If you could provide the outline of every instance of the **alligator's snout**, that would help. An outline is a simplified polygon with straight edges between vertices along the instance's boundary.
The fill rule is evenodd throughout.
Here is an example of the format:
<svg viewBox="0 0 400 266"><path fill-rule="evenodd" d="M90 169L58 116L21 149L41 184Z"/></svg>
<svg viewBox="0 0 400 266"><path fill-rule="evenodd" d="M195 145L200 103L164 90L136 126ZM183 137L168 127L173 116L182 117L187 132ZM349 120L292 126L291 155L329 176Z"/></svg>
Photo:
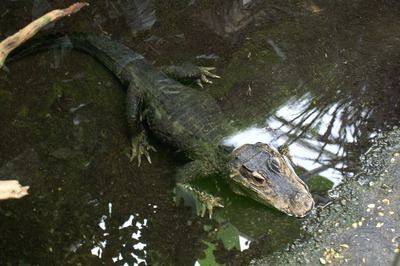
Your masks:
<svg viewBox="0 0 400 266"><path fill-rule="evenodd" d="M289 211L288 213L290 216L290 212L293 216L298 217L303 217L307 215L314 207L315 204L313 199L310 193L298 192L297 192L293 198L292 198L290 206L292 206Z"/></svg>
<svg viewBox="0 0 400 266"><path fill-rule="evenodd" d="M264 143L257 143L255 144L247 144L240 147L233 152L233 157L231 161L231 165L233 172L231 178L248 196L261 203L267 205L271 205L277 209L292 216L303 217L309 213L314 206L314 201L307 187L294 171L286 157L282 155L276 150Z"/></svg>

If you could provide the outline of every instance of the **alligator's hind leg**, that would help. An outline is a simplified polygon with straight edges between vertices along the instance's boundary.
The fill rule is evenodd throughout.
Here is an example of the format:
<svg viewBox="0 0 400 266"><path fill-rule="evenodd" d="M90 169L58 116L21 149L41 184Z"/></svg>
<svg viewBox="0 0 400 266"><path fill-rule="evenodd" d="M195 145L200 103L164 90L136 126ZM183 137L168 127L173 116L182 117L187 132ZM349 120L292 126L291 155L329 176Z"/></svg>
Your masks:
<svg viewBox="0 0 400 266"><path fill-rule="evenodd" d="M141 164L141 160L142 156L146 156L145 157L150 164L151 164L151 160L149 152L152 151L156 151L156 149L151 145L148 142L145 130L143 128L139 134L135 134L135 135L131 137L131 153L129 157L131 162L132 161L136 158L137 158L138 166L142 165Z"/></svg>
<svg viewBox="0 0 400 266"><path fill-rule="evenodd" d="M139 90L135 86L131 84L128 88L126 99L126 110L129 133L131 138L131 152L129 157L132 162L136 157L139 167L141 164L141 159L143 155L149 163L151 163L151 159L149 153L151 151L156 151L156 149L148 143L147 136L142 124L145 113L143 109L143 97Z"/></svg>
<svg viewBox="0 0 400 266"><path fill-rule="evenodd" d="M173 65L171 66L167 66L161 67L162 72L163 72L170 77L176 80L183 82L183 83L188 82L193 82L197 83L200 87L204 87L203 86L202 82L212 84L210 83L214 83L208 78L220 78L220 76L213 74L211 71L215 70L215 67L204 67L195 65L190 63L188 63L178 66Z"/></svg>

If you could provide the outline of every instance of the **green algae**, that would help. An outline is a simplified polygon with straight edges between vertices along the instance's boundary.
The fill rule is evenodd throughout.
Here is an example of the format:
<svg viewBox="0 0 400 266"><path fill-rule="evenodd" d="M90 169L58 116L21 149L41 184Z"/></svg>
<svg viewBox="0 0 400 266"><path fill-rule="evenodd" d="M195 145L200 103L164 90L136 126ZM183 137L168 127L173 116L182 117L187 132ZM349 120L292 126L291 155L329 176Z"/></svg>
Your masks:
<svg viewBox="0 0 400 266"><path fill-rule="evenodd" d="M334 183L331 181L321 176L312 176L307 178L306 183L311 193L312 192L326 192L332 189Z"/></svg>

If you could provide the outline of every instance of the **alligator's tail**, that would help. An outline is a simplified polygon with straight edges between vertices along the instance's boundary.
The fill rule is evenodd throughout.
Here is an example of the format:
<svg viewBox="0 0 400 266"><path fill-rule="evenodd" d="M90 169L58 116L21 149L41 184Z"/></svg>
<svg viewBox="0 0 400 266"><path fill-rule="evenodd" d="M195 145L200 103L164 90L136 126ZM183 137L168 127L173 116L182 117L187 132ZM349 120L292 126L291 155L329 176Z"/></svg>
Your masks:
<svg viewBox="0 0 400 266"><path fill-rule="evenodd" d="M143 60L143 56L133 51L126 46L111 39L106 36L77 33L62 35L59 34L55 35L50 35L30 40L22 46L15 50L7 61L13 61L19 58L45 50L53 48L74 49L84 52L92 56L98 60L112 72L116 75L119 80L123 83L130 82L124 72L125 67L130 63L137 60Z"/></svg>

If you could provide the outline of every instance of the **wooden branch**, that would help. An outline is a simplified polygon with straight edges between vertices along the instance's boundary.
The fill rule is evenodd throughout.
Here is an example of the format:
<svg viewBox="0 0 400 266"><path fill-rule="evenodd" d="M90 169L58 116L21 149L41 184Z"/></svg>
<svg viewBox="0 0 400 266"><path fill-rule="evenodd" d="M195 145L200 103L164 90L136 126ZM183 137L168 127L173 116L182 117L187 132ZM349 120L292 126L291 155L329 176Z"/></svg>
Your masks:
<svg viewBox="0 0 400 266"><path fill-rule="evenodd" d="M28 195L28 192L29 186L21 186L17 180L1 180L0 183L0 200L11 199L18 199Z"/></svg>
<svg viewBox="0 0 400 266"><path fill-rule="evenodd" d="M89 5L88 3L84 2L78 2L64 9L59 9L51 11L46 14L35 20L19 31L13 35L8 37L0 43L0 68L2 68L7 57L9 53L24 42L31 38L41 29L50 23L58 20L66 16L69 16L77 12L82 8Z"/></svg>

